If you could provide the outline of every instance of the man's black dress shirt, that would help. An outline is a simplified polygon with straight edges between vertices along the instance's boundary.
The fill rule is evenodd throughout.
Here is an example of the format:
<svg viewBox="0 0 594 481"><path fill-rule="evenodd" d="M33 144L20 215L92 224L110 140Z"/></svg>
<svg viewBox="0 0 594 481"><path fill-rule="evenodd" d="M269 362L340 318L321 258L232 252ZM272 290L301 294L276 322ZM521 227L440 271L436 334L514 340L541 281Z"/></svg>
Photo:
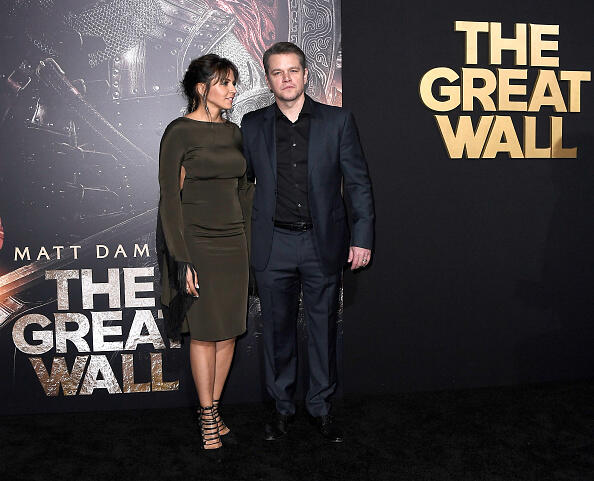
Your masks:
<svg viewBox="0 0 594 481"><path fill-rule="evenodd" d="M275 103L277 174L277 185L275 221L287 223L296 223L300 222L311 223L311 217L308 199L308 153L311 106L311 100L306 96L304 104L297 120L293 123L284 115Z"/></svg>

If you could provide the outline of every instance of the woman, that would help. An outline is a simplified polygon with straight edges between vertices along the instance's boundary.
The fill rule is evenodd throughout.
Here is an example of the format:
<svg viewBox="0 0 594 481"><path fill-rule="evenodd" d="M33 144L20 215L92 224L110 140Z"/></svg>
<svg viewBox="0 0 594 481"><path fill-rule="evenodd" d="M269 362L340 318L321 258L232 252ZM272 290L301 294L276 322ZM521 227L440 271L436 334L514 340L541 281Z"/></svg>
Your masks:
<svg viewBox="0 0 594 481"><path fill-rule="evenodd" d="M248 250L246 229L249 225L248 185L245 178L246 162L241 151L241 133L236 125L224 119L223 113L232 107L239 72L232 62L215 54L208 54L191 62L182 82L183 89L188 101L188 114L169 123L161 140L159 167L160 196L158 236L161 246L162 303L169 337L177 338L180 332L190 334L190 364L200 404L199 417L203 450L217 450L222 447L221 439L233 440L218 411L218 404L233 357L236 336L245 333L248 284Z"/></svg>

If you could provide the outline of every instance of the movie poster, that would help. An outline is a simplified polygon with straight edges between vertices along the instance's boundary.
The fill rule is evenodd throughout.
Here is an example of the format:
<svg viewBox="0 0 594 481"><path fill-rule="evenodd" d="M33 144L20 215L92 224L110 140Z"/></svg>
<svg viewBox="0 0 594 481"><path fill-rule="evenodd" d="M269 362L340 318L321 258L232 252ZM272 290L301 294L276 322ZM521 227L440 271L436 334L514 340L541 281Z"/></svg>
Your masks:
<svg viewBox="0 0 594 481"><path fill-rule="evenodd" d="M231 59L240 69L240 84L230 119L240 125L243 114L272 103L261 63L262 52L275 41L289 40L301 46L308 58L310 72L308 93L319 102L342 105L340 22L339 0L12 0L2 7L0 81L0 399L4 413L180 406L196 402L187 357L188 342L177 344L166 338L159 303L159 274L154 244L158 195L157 173L159 140L168 122L186 113L178 84L191 60L210 51ZM239 341L226 396L228 401L261 400L259 356L259 300L250 295L247 333ZM305 336L301 314L299 335Z"/></svg>

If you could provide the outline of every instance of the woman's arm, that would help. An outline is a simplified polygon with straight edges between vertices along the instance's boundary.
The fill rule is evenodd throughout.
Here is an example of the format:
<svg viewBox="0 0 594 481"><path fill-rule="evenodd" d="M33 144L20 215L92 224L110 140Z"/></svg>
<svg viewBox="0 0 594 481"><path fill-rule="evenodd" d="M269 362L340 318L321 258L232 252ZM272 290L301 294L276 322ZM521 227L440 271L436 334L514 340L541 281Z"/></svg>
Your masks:
<svg viewBox="0 0 594 481"><path fill-rule="evenodd" d="M166 130L161 141L159 159L160 211L160 215L167 251L177 265L177 279L178 287L181 292L189 292L194 295L198 295L196 291L198 282L195 268L192 264L184 238L184 227L181 204L181 187L180 183L183 157L185 153L185 146L181 133L173 126L169 126Z"/></svg>

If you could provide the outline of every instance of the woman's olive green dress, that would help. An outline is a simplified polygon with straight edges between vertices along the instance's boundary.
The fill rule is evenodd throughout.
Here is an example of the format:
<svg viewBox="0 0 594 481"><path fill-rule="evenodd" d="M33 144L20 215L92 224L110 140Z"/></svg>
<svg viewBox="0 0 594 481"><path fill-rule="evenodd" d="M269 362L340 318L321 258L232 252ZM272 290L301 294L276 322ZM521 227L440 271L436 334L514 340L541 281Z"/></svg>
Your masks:
<svg viewBox="0 0 594 481"><path fill-rule="evenodd" d="M249 269L246 228L249 224L249 207L246 193L251 186L245 179L246 162L241 149L242 142L239 128L233 123L215 123L198 121L181 116L166 128L161 142L159 166L160 198L159 213L165 244L166 255L175 262L166 262L161 266L162 284L162 302L166 307L179 292L184 275L175 286L167 272L167 266L194 266L198 274L199 294L184 310L181 332L189 332L192 339L207 341L225 340L241 334L246 330L246 319ZM180 174L182 165L186 173L180 196Z"/></svg>

